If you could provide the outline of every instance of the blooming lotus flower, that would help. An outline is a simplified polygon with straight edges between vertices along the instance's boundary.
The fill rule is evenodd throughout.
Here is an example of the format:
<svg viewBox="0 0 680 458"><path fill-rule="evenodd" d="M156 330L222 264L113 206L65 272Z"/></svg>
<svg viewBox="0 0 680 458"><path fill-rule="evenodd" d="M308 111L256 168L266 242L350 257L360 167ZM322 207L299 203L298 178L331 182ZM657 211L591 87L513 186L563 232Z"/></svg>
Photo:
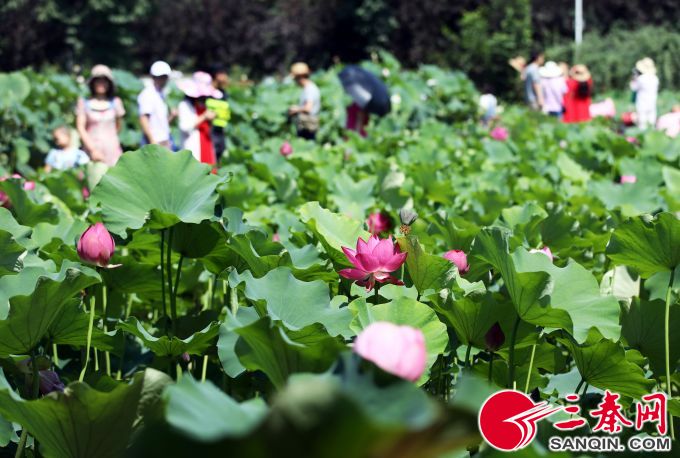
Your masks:
<svg viewBox="0 0 680 458"><path fill-rule="evenodd" d="M346 247L341 248L354 268L340 270L339 274L345 278L356 281L358 285L365 286L367 291L371 291L375 285L375 282L382 283L388 282L397 285L405 284L390 274L399 268L404 263L407 253L402 253L398 246L394 244L391 236L382 240L376 235L372 235L367 242L358 237L356 251Z"/></svg>
<svg viewBox="0 0 680 458"><path fill-rule="evenodd" d="M39 370L39 390L42 395L46 395L52 392L56 391L63 392L65 388L64 383L60 380L59 376L56 372L49 370Z"/></svg>
<svg viewBox="0 0 680 458"><path fill-rule="evenodd" d="M623 184L631 184L636 183L637 179L635 175L622 175L620 178L620 183Z"/></svg>
<svg viewBox="0 0 680 458"><path fill-rule="evenodd" d="M366 221L370 234L378 234L386 231L390 229L391 225L390 219L387 216L380 212L371 213Z"/></svg>
<svg viewBox="0 0 680 458"><path fill-rule="evenodd" d="M286 141L281 146L279 151L282 156L286 157L292 154L293 153L293 149L290 143Z"/></svg>
<svg viewBox="0 0 680 458"><path fill-rule="evenodd" d="M385 371L411 381L419 380L425 370L427 356L424 336L421 330L408 326L401 326L388 322L374 322L364 329L357 337L352 350L363 358L372 362Z"/></svg>
<svg viewBox="0 0 680 458"><path fill-rule="evenodd" d="M467 260L467 256L465 252L461 250L449 250L442 256L456 265L458 269L460 275L466 274L469 270L469 265Z"/></svg>
<svg viewBox="0 0 680 458"><path fill-rule="evenodd" d="M112 237L106 228L100 221L95 224L90 226L81 236L77 244L77 250L78 254L83 261L97 265L101 267L110 267L109 262L115 250L115 243Z"/></svg>
<svg viewBox="0 0 680 458"><path fill-rule="evenodd" d="M498 350L503 344L505 340L505 336L499 323L497 321L487 332L485 335L485 342L487 350L494 352Z"/></svg>
<svg viewBox="0 0 680 458"><path fill-rule="evenodd" d="M532 249L531 248L530 253L541 253L545 255L549 258L551 262L555 259L549 247L547 246L542 247L544 248L538 249Z"/></svg>
<svg viewBox="0 0 680 458"><path fill-rule="evenodd" d="M492 129L492 130L490 134L491 138L498 141L505 141L508 139L509 135L509 131L504 127L499 126Z"/></svg>

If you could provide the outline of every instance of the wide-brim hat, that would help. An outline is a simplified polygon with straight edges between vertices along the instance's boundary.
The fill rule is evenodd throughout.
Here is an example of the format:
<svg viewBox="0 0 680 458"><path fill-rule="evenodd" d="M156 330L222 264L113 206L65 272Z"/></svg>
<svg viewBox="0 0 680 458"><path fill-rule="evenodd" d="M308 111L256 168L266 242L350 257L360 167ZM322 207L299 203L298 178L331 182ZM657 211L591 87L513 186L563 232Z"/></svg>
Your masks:
<svg viewBox="0 0 680 458"><path fill-rule="evenodd" d="M570 69L569 76L573 79L579 82L585 82L591 79L591 75L588 69L585 65L581 64L577 64Z"/></svg>
<svg viewBox="0 0 680 458"><path fill-rule="evenodd" d="M98 64L92 68L90 76L87 81L87 85L91 84L94 79L99 78L103 78L107 79L112 86L115 85L114 77L111 69L107 66L102 64Z"/></svg>
<svg viewBox="0 0 680 458"><path fill-rule="evenodd" d="M195 72L190 79L177 82L177 87L188 97L193 98L208 97L221 99L223 95L221 91L212 86L212 78L207 72Z"/></svg>
<svg viewBox="0 0 680 458"><path fill-rule="evenodd" d="M291 66L290 73L292 77L309 76L311 73L309 66L306 63L302 62L296 62Z"/></svg>
<svg viewBox="0 0 680 458"><path fill-rule="evenodd" d="M635 68L642 74L656 74L657 72L654 61L650 57L646 57L636 62Z"/></svg>
<svg viewBox="0 0 680 458"><path fill-rule="evenodd" d="M552 61L548 61L544 66L540 67L539 71L539 75L543 78L553 78L557 77L562 76L562 70L556 62Z"/></svg>

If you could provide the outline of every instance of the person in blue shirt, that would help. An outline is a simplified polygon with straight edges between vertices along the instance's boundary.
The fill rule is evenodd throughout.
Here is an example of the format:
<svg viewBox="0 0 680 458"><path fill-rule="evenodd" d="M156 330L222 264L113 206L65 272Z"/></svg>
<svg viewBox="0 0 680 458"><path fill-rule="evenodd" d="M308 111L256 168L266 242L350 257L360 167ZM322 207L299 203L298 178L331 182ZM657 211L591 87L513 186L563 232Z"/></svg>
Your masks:
<svg viewBox="0 0 680 458"><path fill-rule="evenodd" d="M71 131L67 126L59 126L53 130L52 134L56 148L51 149L48 154L45 161L45 171L49 173L51 170L65 170L72 169L90 162L89 156L83 151L72 144Z"/></svg>

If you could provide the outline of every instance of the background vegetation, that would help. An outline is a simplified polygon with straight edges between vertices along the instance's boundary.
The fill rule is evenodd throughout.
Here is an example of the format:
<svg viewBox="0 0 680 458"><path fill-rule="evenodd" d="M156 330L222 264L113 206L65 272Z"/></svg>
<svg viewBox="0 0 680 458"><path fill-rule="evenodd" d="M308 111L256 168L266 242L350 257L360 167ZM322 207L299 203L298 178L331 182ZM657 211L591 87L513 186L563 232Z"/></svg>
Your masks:
<svg viewBox="0 0 680 458"><path fill-rule="evenodd" d="M9 0L0 4L0 71L50 64L69 70L77 63L85 67L100 61L141 73L153 59L164 58L177 67L190 68L218 64L243 67L252 77L283 70L294 59L306 59L316 68L329 66L336 58L348 62L367 58L375 49L387 49L408 67L428 62L460 69L471 75L476 84L489 83L501 94L513 88L506 58L519 53L527 53L533 44L550 48L561 59L572 59L573 1L505 0L424 0L417 2L401 0L177 0L170 2L159 0ZM594 67L604 88L625 83L635 60L647 54L662 62L662 83L668 88L680 88L678 53L679 34L673 29L680 19L680 11L675 0L602 0L584 3L584 11L587 34L581 55L585 62Z"/></svg>

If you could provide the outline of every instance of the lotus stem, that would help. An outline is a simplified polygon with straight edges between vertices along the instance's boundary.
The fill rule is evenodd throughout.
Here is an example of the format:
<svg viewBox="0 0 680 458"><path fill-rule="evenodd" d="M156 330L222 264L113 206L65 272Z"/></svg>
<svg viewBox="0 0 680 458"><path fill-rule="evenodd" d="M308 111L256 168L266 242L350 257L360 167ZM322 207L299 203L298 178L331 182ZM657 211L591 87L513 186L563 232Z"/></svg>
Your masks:
<svg viewBox="0 0 680 458"><path fill-rule="evenodd" d="M491 383L492 383L493 377L493 369L494 353L490 353L489 367L488 374L488 382Z"/></svg>
<svg viewBox="0 0 680 458"><path fill-rule="evenodd" d="M94 321L95 309L95 300L94 295L90 295L90 312L88 330L86 342L86 349L85 360L79 377L79 381L82 382L84 378L87 367L89 363L91 342Z"/></svg>
<svg viewBox="0 0 680 458"><path fill-rule="evenodd" d="M103 329L105 333L108 332L107 317L107 296L108 292L105 284L102 284L102 297L103 319ZM105 360L106 372L107 376L111 377L111 364L110 355L109 351L105 351Z"/></svg>
<svg viewBox="0 0 680 458"><path fill-rule="evenodd" d="M533 343L532 350L531 354L529 367L527 375L526 383L524 391L526 393L528 393L530 384L531 372L533 368L533 366L535 354L537 343Z"/></svg>
<svg viewBox="0 0 680 458"><path fill-rule="evenodd" d="M575 394L578 394L580 389L583 385L585 381L582 377L576 388L574 391Z"/></svg>
<svg viewBox="0 0 680 458"><path fill-rule="evenodd" d="M185 255L180 254L180 257L178 263L177 269L174 286L173 295L175 303L176 303L176 299L178 291L181 272L184 256Z"/></svg>
<svg viewBox="0 0 680 458"><path fill-rule="evenodd" d="M22 432L20 438L15 455L15 458L21 458L23 455L23 453L25 446L28 434L28 433L25 427L22 427Z"/></svg>
<svg viewBox="0 0 680 458"><path fill-rule="evenodd" d="M172 336L176 336L176 330L177 326L176 319L177 319L176 312L176 298L173 293L172 272L172 249L173 229L172 226L169 230L168 239L168 248L166 256L166 269L167 283L168 293L170 297L170 308L172 324Z"/></svg>
<svg viewBox="0 0 680 458"><path fill-rule="evenodd" d="M234 316L236 316L238 309L239 305L238 302L237 289L234 287L232 287L230 293L230 301L231 311Z"/></svg>
<svg viewBox="0 0 680 458"><path fill-rule="evenodd" d="M509 367L508 378L508 383L507 387L513 389L515 388L515 347L517 331L520 323L521 319L518 314L512 330L511 335L509 351L509 358L508 363Z"/></svg>
<svg viewBox="0 0 680 458"><path fill-rule="evenodd" d="M672 385L670 363L670 341L669 337L670 315L671 298L675 272L675 267L670 274L669 282L666 294L665 308L664 325L665 351L665 362L666 388L668 399L672 399ZM673 421L673 416L669 414L669 428L671 436L671 440L675 441L675 437Z"/></svg>
<svg viewBox="0 0 680 458"><path fill-rule="evenodd" d="M160 255L161 279L161 291L162 295L163 315L166 319L168 315L167 308L166 298L165 291L165 261L164 250L165 228L161 232ZM167 319L166 322L166 328L165 330L167 335Z"/></svg>
<svg viewBox="0 0 680 458"><path fill-rule="evenodd" d="M206 379L207 371L208 359L208 355L204 355L203 360L202 369L201 382L204 383Z"/></svg>
<svg viewBox="0 0 680 458"><path fill-rule="evenodd" d="M57 345L56 343L52 343L52 345L53 361L54 365L58 367L59 363L59 359Z"/></svg>
<svg viewBox="0 0 680 458"><path fill-rule="evenodd" d="M471 343L468 343L465 356L465 361L464 366L466 367L470 367L470 360L471 350L472 346Z"/></svg>

